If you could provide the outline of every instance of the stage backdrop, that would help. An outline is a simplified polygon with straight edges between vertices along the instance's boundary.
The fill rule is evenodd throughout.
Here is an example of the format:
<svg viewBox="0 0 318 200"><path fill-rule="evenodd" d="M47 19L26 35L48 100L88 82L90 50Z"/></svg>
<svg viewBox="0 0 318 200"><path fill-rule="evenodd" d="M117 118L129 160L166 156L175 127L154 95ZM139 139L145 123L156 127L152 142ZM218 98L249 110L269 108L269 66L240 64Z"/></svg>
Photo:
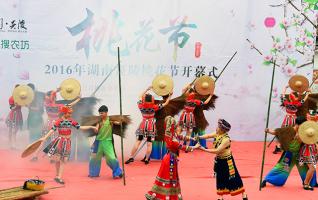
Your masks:
<svg viewBox="0 0 318 200"><path fill-rule="evenodd" d="M217 82L215 92L218 97L215 110L205 113L210 125L206 132L211 132L215 130L218 118L224 118L232 124L231 137L236 140L263 140L272 71L272 62L275 58L279 66L276 70L270 120L270 127L279 127L282 121L284 112L279 105L279 96L291 75L297 73L305 75L311 80L313 68L312 61L315 32L312 25L293 6L282 1L272 0L230 0L226 1L206 0L195 1L189 0L160 0L155 1L143 0L136 1L122 0L49 0L45 1L31 0L0 0L0 77L1 105L0 109L1 119L5 118L9 110L8 99L15 84L26 84L32 81L39 91L47 91L58 87L63 80L70 77L78 79L82 86L82 96L90 96L114 67L115 70L97 92L95 96L101 99L100 104L108 105L110 114L119 114L119 103L117 57L117 47L120 46L122 78L123 114L131 114L133 121L125 143L128 150L132 147L135 129L140 121L141 116L136 104L139 94L146 89L157 74L164 73L173 76L175 86L174 97L180 95L182 88L196 77L205 74L217 78L230 57L237 51L237 54ZM292 2L314 22L316 11L303 9L299 1Z"/></svg>

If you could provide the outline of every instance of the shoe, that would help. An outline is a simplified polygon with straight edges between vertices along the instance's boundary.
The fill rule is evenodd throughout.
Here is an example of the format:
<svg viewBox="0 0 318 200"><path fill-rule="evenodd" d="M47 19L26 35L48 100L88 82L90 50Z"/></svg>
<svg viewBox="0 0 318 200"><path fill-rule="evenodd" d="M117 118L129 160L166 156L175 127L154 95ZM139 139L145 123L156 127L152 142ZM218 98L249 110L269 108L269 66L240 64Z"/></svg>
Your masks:
<svg viewBox="0 0 318 200"><path fill-rule="evenodd" d="M148 165L150 161L150 159L145 159L144 163L145 161L145 165Z"/></svg>
<svg viewBox="0 0 318 200"><path fill-rule="evenodd" d="M246 194L244 198L243 196L243 200L248 200L248 198Z"/></svg>
<svg viewBox="0 0 318 200"><path fill-rule="evenodd" d="M124 176L121 174L117 176L112 177L114 178L112 179L120 179Z"/></svg>
<svg viewBox="0 0 318 200"><path fill-rule="evenodd" d="M130 158L124 163L126 164L130 164L128 163L134 162L134 158Z"/></svg>
<svg viewBox="0 0 318 200"><path fill-rule="evenodd" d="M97 175L99 176L94 176L88 175L89 178L97 178L101 176Z"/></svg>
<svg viewBox="0 0 318 200"><path fill-rule="evenodd" d="M317 184L313 187L318 187L318 183L315 183Z"/></svg>
<svg viewBox="0 0 318 200"><path fill-rule="evenodd" d="M146 156L144 156L144 158L140 161L145 162L146 158Z"/></svg>
<svg viewBox="0 0 318 200"><path fill-rule="evenodd" d="M313 191L315 189L309 185L305 184L303 186L304 191L305 190L309 190Z"/></svg>
<svg viewBox="0 0 318 200"><path fill-rule="evenodd" d="M276 145L275 147L275 151L274 149L273 154L277 154L281 152L282 151L281 148Z"/></svg>
<svg viewBox="0 0 318 200"><path fill-rule="evenodd" d="M60 184L65 184L65 182L61 179L56 177L54 180L56 180L54 181Z"/></svg>
<svg viewBox="0 0 318 200"><path fill-rule="evenodd" d="M37 162L38 161L38 157L34 157L29 161L33 162Z"/></svg>
<svg viewBox="0 0 318 200"><path fill-rule="evenodd" d="M261 188L267 187L266 186L266 180L263 180L261 184Z"/></svg>

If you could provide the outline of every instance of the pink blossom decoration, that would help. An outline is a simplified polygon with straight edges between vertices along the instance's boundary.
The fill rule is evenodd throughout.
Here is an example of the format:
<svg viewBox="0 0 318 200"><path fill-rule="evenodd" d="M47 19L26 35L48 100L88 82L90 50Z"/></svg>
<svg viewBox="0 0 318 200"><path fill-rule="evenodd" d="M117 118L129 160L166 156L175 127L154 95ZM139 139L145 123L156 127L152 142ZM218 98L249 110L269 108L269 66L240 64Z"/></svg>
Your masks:
<svg viewBox="0 0 318 200"><path fill-rule="evenodd" d="M282 23L286 29L288 27L291 25L290 21L286 18L285 17L282 21Z"/></svg>
<svg viewBox="0 0 318 200"><path fill-rule="evenodd" d="M312 38L306 38L305 43L306 41L306 45L311 46L315 43L314 42Z"/></svg>
<svg viewBox="0 0 318 200"><path fill-rule="evenodd" d="M267 61L271 61L273 57L271 56L273 55L268 55L264 57L264 60Z"/></svg>
<svg viewBox="0 0 318 200"><path fill-rule="evenodd" d="M290 77L296 74L296 72L295 68L289 65L285 65L287 66L284 66L280 69L282 69L282 74L283 72L286 76Z"/></svg>
<svg viewBox="0 0 318 200"><path fill-rule="evenodd" d="M273 17L267 17L266 19L265 17L264 23L267 28L271 28L275 26L276 22L275 18Z"/></svg>
<svg viewBox="0 0 318 200"><path fill-rule="evenodd" d="M18 76L20 78L18 79L25 80L29 80L29 72L27 71L23 71L21 72L20 72Z"/></svg>

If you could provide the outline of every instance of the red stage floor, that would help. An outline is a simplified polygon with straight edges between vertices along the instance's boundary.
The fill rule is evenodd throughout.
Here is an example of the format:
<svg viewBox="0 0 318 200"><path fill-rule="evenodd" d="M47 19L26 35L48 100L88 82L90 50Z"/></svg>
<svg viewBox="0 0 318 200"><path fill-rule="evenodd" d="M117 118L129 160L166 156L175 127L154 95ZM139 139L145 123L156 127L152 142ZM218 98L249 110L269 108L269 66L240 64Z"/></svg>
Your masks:
<svg viewBox="0 0 318 200"><path fill-rule="evenodd" d="M110 171L103 162L102 177L93 179L87 177L88 163L70 163L66 166L65 173L65 179L66 183L65 188L50 190L48 194L40 198L43 200L75 200L105 199L138 200L145 199L144 195L151 187L161 162L152 162L147 166L138 161L125 167L126 171L126 181L127 185L123 187L122 180L112 180ZM301 181L295 168L284 187L278 187L268 186L261 191L258 191L259 179L262 151L262 143L258 142L233 142L232 146L237 165L247 191L250 200L281 199L291 199L295 200L304 199L309 200L318 198L318 188L314 191L306 191L302 189ZM185 200L208 200L217 199L215 184L215 180L212 176L212 167L213 155L199 151L187 154L182 153L180 157L179 168L182 193ZM47 187L55 186L59 185L53 181L55 171L53 166L45 159L37 163L32 163L25 159L19 158L21 152L17 151L0 150L1 163L0 166L0 189L22 185L24 180L38 176L47 182ZM269 149L266 156L265 175L281 156L271 154L272 149ZM224 199L241 199L241 195L236 197L227 197Z"/></svg>

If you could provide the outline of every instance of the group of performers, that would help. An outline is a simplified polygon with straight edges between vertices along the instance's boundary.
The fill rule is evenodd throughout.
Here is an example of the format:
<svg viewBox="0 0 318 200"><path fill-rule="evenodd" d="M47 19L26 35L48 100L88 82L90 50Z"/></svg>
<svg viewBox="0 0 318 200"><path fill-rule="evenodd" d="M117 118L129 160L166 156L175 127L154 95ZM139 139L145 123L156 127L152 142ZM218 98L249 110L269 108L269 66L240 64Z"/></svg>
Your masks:
<svg viewBox="0 0 318 200"><path fill-rule="evenodd" d="M228 133L232 127L225 119L218 119L216 133L200 135L194 134L194 130L201 132L209 125L202 111L213 109L217 98L214 94L214 82L212 78L204 76L198 78L183 89L180 96L172 99L173 85L171 77L164 75L159 75L154 80L151 86L146 89L140 96L137 104L142 116L142 120L136 131L136 140L129 158L125 163L128 164L134 162L135 157L143 146L147 144L146 154L142 160L146 165L150 163L150 159L153 152L153 142L158 141L162 143L167 152L162 155L161 165L153 186L145 196L149 200L165 199L178 200L182 199L178 169L178 158L181 149L186 153L196 150L201 150L205 152L216 154L214 167L217 191L220 200L227 194L234 195L241 194L243 200L248 199L231 150L231 141ZM123 174L116 155L113 136L115 134L124 137L123 126L125 130L130 121L129 116L108 116L108 106L102 105L98 110L99 116L84 116L81 125L72 118L73 108L81 99L79 91L75 84L76 80L71 80L68 86L73 84L73 88L68 88L64 85L58 89L47 92L44 96L45 100L42 105L35 101L35 97L42 94L36 93L32 84L25 86L16 85L12 96L9 100L10 112L6 121L9 131L9 140L12 148L14 147L16 134L23 124L21 106L29 106L28 124L34 133L39 130L37 122L41 122L37 115L45 107L48 118L44 128L44 135L36 138L31 138L31 142L36 141L25 150L25 155L34 154L33 161L38 160L38 154L42 151L54 161L56 170L56 175L54 179L57 183L64 184L63 176L64 166L71 154L71 142L72 128L88 131L90 136L96 136L91 148L88 177L94 178L100 175L102 157L105 157L107 166L111 167L113 178L121 178ZM303 182L303 189L312 191L317 185L315 170L318 159L317 143L318 139L318 114L313 110L306 111L306 103L311 93L306 80L301 76L295 76L290 80L289 86L284 88L282 96L282 105L287 111L281 127L274 130L266 128L266 132L276 136L283 151L282 155L278 162L265 178L261 186L265 187L267 182L277 186L284 185L292 169L296 165ZM210 138L214 139L213 148L208 148L200 142ZM56 96L59 91L68 103L57 102ZM151 92L163 97L163 100L157 101ZM288 87L294 90L286 96L286 91ZM179 120L174 119L180 113Z"/></svg>
<svg viewBox="0 0 318 200"><path fill-rule="evenodd" d="M261 185L261 187L265 187L267 182L275 186L283 186L286 182L289 175L293 167L296 165L303 184L303 188L306 190L314 190L314 187L318 187L316 176L316 166L318 159L318 134L317 130L318 126L318 116L315 110L310 109L308 99L311 94L308 81L304 76L296 75L289 80L289 85L285 87L281 96L282 104L283 108L287 111L281 127L274 130L270 129L266 129L265 132L269 133L277 137L279 143L283 151L281 156L278 162L270 172L266 176ZM289 87L292 90L290 94L286 95L286 91ZM277 153L277 146L274 152Z"/></svg>
<svg viewBox="0 0 318 200"><path fill-rule="evenodd" d="M156 137L163 138L167 151L162 160L161 165L153 186L149 192L145 195L146 199L153 200L162 199L181 200L182 197L178 172L178 157L181 149L186 153L199 149L207 152L216 154L216 160L215 164L217 181L217 192L219 199L223 199L223 195L229 194L233 196L235 195L242 194L242 200L248 199L240 176L236 167L230 148L230 139L228 133L231 127L229 123L223 119L218 120L218 127L215 133L202 136L192 136L193 129L198 128L205 129L208 124L204 116L203 111L214 107L214 102L217 97L213 95L214 87L214 81L208 77L202 77L192 83L187 85L182 91L182 95L171 100L172 88L161 94L161 92L164 88L169 87L169 81L162 77L165 82L164 87L162 86L161 90L157 88L155 84L142 93L138 102L138 106L142 115L142 120L136 132L137 140L133 148L129 159L124 163L128 164L134 162L134 158L143 139L147 141L147 149L145 157L142 161L149 165L151 150L151 144ZM215 138L215 142L212 149L207 149L201 146L199 141L208 138ZM165 96L165 102L155 102L153 96L149 93L152 88L156 94ZM179 122L173 117L180 112ZM196 145L190 146L188 141L194 141ZM159 122L164 117L163 126ZM155 114L160 111L161 117Z"/></svg>
<svg viewBox="0 0 318 200"><path fill-rule="evenodd" d="M77 121L72 118L73 111L72 107L81 100L80 93L76 92L78 85L76 79L70 79L65 81L76 89L65 91L61 88L47 92L44 97L43 107L45 105L47 116L47 122L42 128L42 132L36 139L33 135L30 141L32 144L22 153L27 156L33 154L34 156L30 161L38 161L38 156L42 151L55 163L56 175L54 179L57 183L64 184L63 176L64 166L71 154L71 142L72 128L83 130L91 130L91 136L96 135L95 141L91 148L91 152L89 164L89 177L99 177L102 157L106 157L106 162L113 172L113 178L121 178L123 174L118 162L113 143L113 129L119 130L120 124L126 126L129 122L129 117L124 116L124 120L114 117L110 119L113 116L108 116L108 110L107 106L103 105L98 109L99 116L88 116L91 120L87 120L90 125L81 126ZM31 113L29 113L30 118L38 118L36 114L32 116L32 111L38 111L40 106L33 102L36 101L34 87L23 85L21 86L17 85L13 91L13 95L9 100L11 110L10 111L6 121L10 132L9 138L12 145L14 145L14 137L17 131L22 125L22 117L21 106L27 106ZM66 104L56 101L56 96L58 92L65 94L60 94L71 103ZM38 123L41 123L40 117ZM35 131L34 126L32 131Z"/></svg>

